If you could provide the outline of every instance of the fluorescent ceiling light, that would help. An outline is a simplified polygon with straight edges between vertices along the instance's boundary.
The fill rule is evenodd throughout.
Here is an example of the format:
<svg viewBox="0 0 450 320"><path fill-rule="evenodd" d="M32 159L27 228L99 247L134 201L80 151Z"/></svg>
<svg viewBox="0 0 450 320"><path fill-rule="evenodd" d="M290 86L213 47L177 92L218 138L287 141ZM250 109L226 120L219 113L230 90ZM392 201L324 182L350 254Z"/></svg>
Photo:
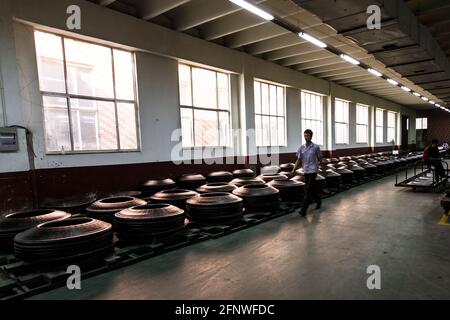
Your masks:
<svg viewBox="0 0 450 320"><path fill-rule="evenodd" d="M347 55L343 54L341 54L340 57L345 60L355 65L359 65L360 63L360 62L353 58Z"/></svg>
<svg viewBox="0 0 450 320"><path fill-rule="evenodd" d="M310 35L306 33L302 32L301 31L298 35L304 39L314 44L319 47L324 48L328 47L327 46L325 43Z"/></svg>
<svg viewBox="0 0 450 320"><path fill-rule="evenodd" d="M423 99L421 100L428 101L429 99L425 97L420 97Z"/></svg>
<svg viewBox="0 0 450 320"><path fill-rule="evenodd" d="M440 108L441 107L440 104L436 103L435 102L435 106L439 107Z"/></svg>
<svg viewBox="0 0 450 320"><path fill-rule="evenodd" d="M370 68L366 69L372 74L378 77L381 77L382 75L380 72L374 69Z"/></svg>
<svg viewBox="0 0 450 320"><path fill-rule="evenodd" d="M411 90L411 89L405 86L402 86L401 89L405 91L410 92Z"/></svg>
<svg viewBox="0 0 450 320"><path fill-rule="evenodd" d="M418 93L416 92L415 92L413 92L414 95L418 97L422 96Z"/></svg>
<svg viewBox="0 0 450 320"><path fill-rule="evenodd" d="M392 79L387 79L387 81L391 84L396 86L397 84L398 86L398 82Z"/></svg>
<svg viewBox="0 0 450 320"><path fill-rule="evenodd" d="M260 9L252 4L247 2L243 0L228 0L247 10L257 15L266 20L272 20L275 18L272 15Z"/></svg>
<svg viewBox="0 0 450 320"><path fill-rule="evenodd" d="M428 102L433 105L435 104L434 101L430 100Z"/></svg>

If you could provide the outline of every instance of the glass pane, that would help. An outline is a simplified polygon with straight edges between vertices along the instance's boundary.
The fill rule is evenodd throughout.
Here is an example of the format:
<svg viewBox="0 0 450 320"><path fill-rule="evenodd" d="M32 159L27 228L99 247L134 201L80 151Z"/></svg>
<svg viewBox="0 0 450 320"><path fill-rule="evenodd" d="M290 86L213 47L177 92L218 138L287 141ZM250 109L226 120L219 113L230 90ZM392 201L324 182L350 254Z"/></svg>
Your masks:
<svg viewBox="0 0 450 320"><path fill-rule="evenodd" d="M367 126L365 125L357 125L357 143L367 143Z"/></svg>
<svg viewBox="0 0 450 320"><path fill-rule="evenodd" d="M219 112L219 124L220 146L229 146L231 145L230 140L230 120L229 113L227 112Z"/></svg>
<svg viewBox="0 0 450 320"><path fill-rule="evenodd" d="M285 134L285 118L278 117L278 144L284 146L286 145Z"/></svg>
<svg viewBox="0 0 450 320"><path fill-rule="evenodd" d="M278 140L277 120L277 117L270 117L270 145L273 146L277 146L279 145Z"/></svg>
<svg viewBox="0 0 450 320"><path fill-rule="evenodd" d="M277 87L277 103L278 115L280 116L284 116L285 102L284 104L285 99L284 92L285 92L285 88L281 87Z"/></svg>
<svg viewBox="0 0 450 320"><path fill-rule="evenodd" d="M376 127L376 141L377 143L381 143L385 142L382 140L384 140L383 133L383 127Z"/></svg>
<svg viewBox="0 0 450 320"><path fill-rule="evenodd" d="M230 97L229 80L229 76L226 74L221 73L217 73L218 87L219 108L229 110L230 106Z"/></svg>
<svg viewBox="0 0 450 320"><path fill-rule="evenodd" d="M119 130L120 146L121 150L133 150L138 148L137 137L136 117L135 104L129 103L117 103L118 120L119 124Z"/></svg>
<svg viewBox="0 0 450 320"><path fill-rule="evenodd" d="M57 151L71 151L70 134L68 111L66 98L43 96L45 129L46 147L48 152Z"/></svg>
<svg viewBox="0 0 450 320"><path fill-rule="evenodd" d="M301 118L304 119L305 117L305 93L303 92L301 92Z"/></svg>
<svg viewBox="0 0 450 320"><path fill-rule="evenodd" d="M194 146L193 135L193 113L192 109L182 108L180 109L181 113L181 118L182 140L182 146L187 148L192 147Z"/></svg>
<svg viewBox="0 0 450 320"><path fill-rule="evenodd" d="M270 85L270 115L276 115L277 113L277 97L276 95L277 91L275 86L274 85Z"/></svg>
<svg viewBox="0 0 450 320"><path fill-rule="evenodd" d="M39 79L40 91L48 91L52 92L65 93L65 83L62 46L61 37L51 34L35 31L35 42Z"/></svg>
<svg viewBox="0 0 450 320"><path fill-rule="evenodd" d="M317 144L322 145L323 145L323 122L321 121L314 121L314 129L313 131L315 136L316 136L315 140Z"/></svg>
<svg viewBox="0 0 450 320"><path fill-rule="evenodd" d="M195 146L219 146L218 127L218 115L216 111L198 110L194 110L194 114L195 130L194 129L195 137Z"/></svg>
<svg viewBox="0 0 450 320"><path fill-rule="evenodd" d="M348 127L346 124L342 123L336 123L335 126L336 133L336 137L335 139L336 143L345 144L343 143L348 143Z"/></svg>
<svg viewBox="0 0 450 320"><path fill-rule="evenodd" d="M422 119L420 118L416 118L416 130L418 130L422 129Z"/></svg>
<svg viewBox="0 0 450 320"><path fill-rule="evenodd" d="M269 116L263 116L262 121L262 145L265 146L269 146L270 144L270 120Z"/></svg>
<svg viewBox="0 0 450 320"><path fill-rule="evenodd" d="M388 141L390 144L393 139L395 143L395 129L393 128L388 128L388 136L387 139L388 137L387 141L388 139L387 143Z"/></svg>
<svg viewBox="0 0 450 320"><path fill-rule="evenodd" d="M111 49L102 46L70 39L64 39L65 47L67 71L69 93L86 96L114 98L113 87L112 64Z"/></svg>
<svg viewBox="0 0 450 320"><path fill-rule="evenodd" d="M109 102L81 99L70 99L71 106L72 128L74 146L74 150L114 150L118 148L117 141L115 107L113 102Z"/></svg>
<svg viewBox="0 0 450 320"><path fill-rule="evenodd" d="M116 98L126 100L135 100L134 87L134 66L133 55L129 52L113 49L114 59L115 84L116 94Z"/></svg>
<svg viewBox="0 0 450 320"><path fill-rule="evenodd" d="M255 118L255 137L257 147L262 145L262 132L261 128L262 124L262 120L260 115L256 115Z"/></svg>
<svg viewBox="0 0 450 320"><path fill-rule="evenodd" d="M267 84L261 83L262 97L262 114L269 114L269 87Z"/></svg>
<svg viewBox="0 0 450 320"><path fill-rule="evenodd" d="M427 129L427 118L423 118L422 123L422 129Z"/></svg>
<svg viewBox="0 0 450 320"><path fill-rule="evenodd" d="M198 107L209 108L217 108L216 85L216 72L204 69L196 68L192 68L193 97L193 102L194 106Z"/></svg>
<svg viewBox="0 0 450 320"><path fill-rule="evenodd" d="M255 81L254 82L254 97L255 113L257 114L261 114L261 85L259 82Z"/></svg>
<svg viewBox="0 0 450 320"><path fill-rule="evenodd" d="M376 124L379 126L383 126L383 121L384 123L383 116L383 111L381 110L377 110L376 113Z"/></svg>
<svg viewBox="0 0 450 320"><path fill-rule="evenodd" d="M183 65L180 64L178 69L179 71L179 84L180 100L180 104L183 105L188 106L192 106L191 84L191 80L190 67Z"/></svg>

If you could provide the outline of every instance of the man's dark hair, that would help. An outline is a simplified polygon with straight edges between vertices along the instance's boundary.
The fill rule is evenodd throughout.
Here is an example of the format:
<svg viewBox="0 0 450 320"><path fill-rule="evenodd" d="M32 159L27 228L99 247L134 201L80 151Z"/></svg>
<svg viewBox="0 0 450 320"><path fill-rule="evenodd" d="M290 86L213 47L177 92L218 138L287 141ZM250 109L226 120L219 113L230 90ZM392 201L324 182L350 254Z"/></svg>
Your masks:
<svg viewBox="0 0 450 320"><path fill-rule="evenodd" d="M312 130L308 129L307 129L303 132L305 133L303 134L308 133L312 138L313 134Z"/></svg>
<svg viewBox="0 0 450 320"><path fill-rule="evenodd" d="M437 139L433 139L432 142L432 144L438 144L438 140Z"/></svg>

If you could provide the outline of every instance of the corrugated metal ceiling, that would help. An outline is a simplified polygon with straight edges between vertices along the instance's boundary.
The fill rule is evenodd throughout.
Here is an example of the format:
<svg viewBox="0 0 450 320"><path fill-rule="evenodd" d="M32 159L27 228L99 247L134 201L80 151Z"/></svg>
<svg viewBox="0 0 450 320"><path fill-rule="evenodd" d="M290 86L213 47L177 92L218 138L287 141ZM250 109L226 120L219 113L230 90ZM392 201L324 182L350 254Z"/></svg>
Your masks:
<svg viewBox="0 0 450 320"><path fill-rule="evenodd" d="M265 20L226 0L89 0L95 3L154 23L238 50L243 51L266 60L364 92L419 109L430 108L432 106L415 96L389 84L383 79L378 78L357 66L352 65L333 54L315 46L287 30L273 23ZM426 92L427 87L416 86L414 79L402 77L408 72L407 68L386 67L386 61L380 62L368 48L362 46L340 33L316 15L300 6L302 1L280 0L255 0L249 2L253 3L314 36L357 59L417 92L445 106L444 97L448 92ZM333 0L336 7L340 2L342 7L330 8L337 15L333 18L342 29L351 29L366 22L367 1L354 0L338 2ZM410 0L408 4L420 11L417 0ZM328 1L314 1L316 6L327 5ZM441 43L450 40L450 33L445 37L440 37ZM449 88L450 81L445 79L445 88ZM389 23L382 26L389 32ZM414 56L414 48L411 48L410 56ZM389 59L389 54L384 58Z"/></svg>

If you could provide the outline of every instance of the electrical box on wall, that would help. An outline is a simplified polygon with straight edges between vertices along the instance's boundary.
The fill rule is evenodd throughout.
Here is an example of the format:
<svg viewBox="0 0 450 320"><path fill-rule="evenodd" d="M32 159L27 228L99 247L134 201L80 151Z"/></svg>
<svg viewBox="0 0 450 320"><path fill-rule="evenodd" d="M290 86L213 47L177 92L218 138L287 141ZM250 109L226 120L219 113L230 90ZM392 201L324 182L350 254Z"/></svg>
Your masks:
<svg viewBox="0 0 450 320"><path fill-rule="evenodd" d="M18 151L18 141L17 128L1 127L0 128L0 152L14 152Z"/></svg>

